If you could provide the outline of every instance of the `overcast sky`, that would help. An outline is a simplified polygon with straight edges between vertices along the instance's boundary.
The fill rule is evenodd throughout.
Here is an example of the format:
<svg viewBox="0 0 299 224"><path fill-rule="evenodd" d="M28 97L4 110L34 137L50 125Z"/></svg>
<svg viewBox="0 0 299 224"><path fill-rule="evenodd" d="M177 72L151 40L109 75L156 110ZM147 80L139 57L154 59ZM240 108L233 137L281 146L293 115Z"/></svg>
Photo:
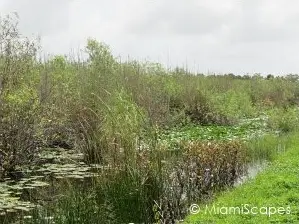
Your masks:
<svg viewBox="0 0 299 224"><path fill-rule="evenodd" d="M147 59L155 62L159 62L167 66L187 65L190 69L205 73L209 72L224 73L232 72L236 74L256 73L269 74L267 73L278 74L299 73L299 0L293 0L140 0L22 0L0 0L0 11L2 15L12 12L18 12L20 19L20 28L22 33L26 35L41 35L43 50L48 53L55 54L65 54L85 46L87 37L91 37L104 42L110 46L115 56L120 56L125 60L128 56L142 60Z"/></svg>

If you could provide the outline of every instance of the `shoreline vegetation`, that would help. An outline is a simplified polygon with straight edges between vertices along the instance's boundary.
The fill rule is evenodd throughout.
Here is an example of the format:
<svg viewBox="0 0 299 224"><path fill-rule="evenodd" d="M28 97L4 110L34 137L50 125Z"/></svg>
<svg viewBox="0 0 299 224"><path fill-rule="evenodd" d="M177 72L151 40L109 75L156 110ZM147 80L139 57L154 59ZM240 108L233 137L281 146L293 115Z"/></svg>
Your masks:
<svg viewBox="0 0 299 224"><path fill-rule="evenodd" d="M293 151L288 149L293 144L292 133L298 133L299 121L299 77L296 73L280 76L254 74L241 76L232 74L194 74L184 68L177 67L167 70L159 63L132 61L120 61L112 54L108 44L89 38L83 52L88 56L84 60L78 56L53 55L43 59L37 58L40 48L39 41L22 36L18 29L18 18L10 15L0 18L0 223L47 223L167 223L185 219L190 214L188 209L192 203L204 203L234 187L237 180L247 175L249 165L261 162L271 162ZM294 180L286 179L285 185L277 185L274 189L296 188ZM242 189L249 185L245 183L235 190ZM285 178L282 173L276 177Z"/></svg>
<svg viewBox="0 0 299 224"><path fill-rule="evenodd" d="M299 197L299 181L298 176L299 158L298 133L294 133L289 137L290 145L286 152L276 157L272 164L254 178L241 186L227 191L221 192L211 203L201 205L202 211L195 215L190 215L185 221L185 223L215 223L219 224L226 223L232 224L243 223L297 223L299 219L299 209L298 205Z"/></svg>

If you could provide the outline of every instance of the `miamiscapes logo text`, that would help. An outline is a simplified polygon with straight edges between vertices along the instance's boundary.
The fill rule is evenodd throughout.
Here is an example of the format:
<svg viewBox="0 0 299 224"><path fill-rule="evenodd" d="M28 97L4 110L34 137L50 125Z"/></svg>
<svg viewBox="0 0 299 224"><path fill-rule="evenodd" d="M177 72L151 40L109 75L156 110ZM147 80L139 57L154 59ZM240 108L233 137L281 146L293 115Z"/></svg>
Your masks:
<svg viewBox="0 0 299 224"><path fill-rule="evenodd" d="M190 213L193 214L197 214L201 212L205 214L216 215L240 215L245 214L252 215L256 215L260 214L269 216L276 214L282 215L287 214L291 214L291 208L290 206L284 207L275 207L263 206L257 207L259 206L253 206L249 204L243 204L240 206L231 207L227 206L223 206L215 205L209 206L207 205L202 208L201 208L196 204L192 204L189 208Z"/></svg>

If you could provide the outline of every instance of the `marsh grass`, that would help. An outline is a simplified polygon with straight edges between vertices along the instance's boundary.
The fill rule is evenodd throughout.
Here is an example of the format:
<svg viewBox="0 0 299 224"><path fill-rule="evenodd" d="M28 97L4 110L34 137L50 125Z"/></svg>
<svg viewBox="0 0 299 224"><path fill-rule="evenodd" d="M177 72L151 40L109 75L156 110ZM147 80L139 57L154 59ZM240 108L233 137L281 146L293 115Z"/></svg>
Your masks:
<svg viewBox="0 0 299 224"><path fill-rule="evenodd" d="M273 153L277 151L277 146L278 140L277 142L277 137L273 136L269 135L271 136L265 136L261 138L263 139L255 139L251 141L248 145L248 153L250 158L258 160L267 158L270 159L273 155Z"/></svg>
<svg viewBox="0 0 299 224"><path fill-rule="evenodd" d="M248 158L251 162L255 162L266 160L271 161L279 154L285 152L288 147L290 143L289 135L287 135L277 136L269 134L259 138L255 138L250 140L246 143L247 147L247 154Z"/></svg>
<svg viewBox="0 0 299 224"><path fill-rule="evenodd" d="M93 223L97 224L104 223L113 224L119 223L115 218L114 214L114 210L110 203L102 201L98 201L96 191L87 188L83 189L77 186L68 186L65 190L64 195L55 203L55 207L51 208L38 207L30 212L30 218L23 218L23 223L30 224L51 224L57 223L61 224L70 223Z"/></svg>

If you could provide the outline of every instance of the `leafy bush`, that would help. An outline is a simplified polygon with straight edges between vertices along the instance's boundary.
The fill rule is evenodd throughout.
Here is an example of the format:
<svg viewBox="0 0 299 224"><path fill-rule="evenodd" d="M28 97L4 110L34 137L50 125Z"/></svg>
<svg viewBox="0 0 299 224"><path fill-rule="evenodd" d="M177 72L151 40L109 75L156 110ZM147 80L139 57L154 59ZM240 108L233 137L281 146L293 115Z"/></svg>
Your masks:
<svg viewBox="0 0 299 224"><path fill-rule="evenodd" d="M36 136L36 124L39 113L38 114L38 109L34 103L34 101L19 101L20 98L18 98L17 103L13 103L14 98L10 95L9 99L3 100L0 104L0 180L6 175L12 172L19 166L32 162L35 153L39 144L37 140L38 140L38 136Z"/></svg>
<svg viewBox="0 0 299 224"><path fill-rule="evenodd" d="M211 101L215 108L221 112L223 114L229 117L237 118L252 117L255 113L255 109L253 106L250 96L247 92L232 90L234 89L229 90L223 94L212 95L211 97Z"/></svg>
<svg viewBox="0 0 299 224"><path fill-rule="evenodd" d="M299 112L297 107L289 107L285 108L275 108L269 111L269 119L268 123L269 127L273 129L274 130L278 130L284 132L289 132L293 131L298 130L299 124Z"/></svg>
<svg viewBox="0 0 299 224"><path fill-rule="evenodd" d="M39 118L39 112L37 91L33 87L29 76L33 74L35 57L37 46L35 42L21 36L18 31L17 24L10 16L4 18L0 18L0 100L0 180L5 175L15 170L17 166L27 163L31 161L37 147L36 128L36 124Z"/></svg>

